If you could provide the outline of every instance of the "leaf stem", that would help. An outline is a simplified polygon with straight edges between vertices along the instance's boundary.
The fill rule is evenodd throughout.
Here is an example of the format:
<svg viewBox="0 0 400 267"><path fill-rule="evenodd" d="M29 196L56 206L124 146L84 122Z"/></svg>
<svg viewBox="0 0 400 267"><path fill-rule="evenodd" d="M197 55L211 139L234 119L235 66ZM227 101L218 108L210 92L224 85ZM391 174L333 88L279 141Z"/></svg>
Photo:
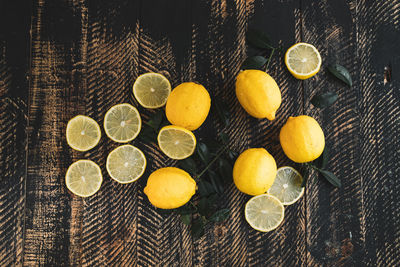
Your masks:
<svg viewBox="0 0 400 267"><path fill-rule="evenodd" d="M225 146L218 151L216 155L200 173L195 177L198 179L212 166L215 162L225 151L228 147L228 144L225 145Z"/></svg>
<svg viewBox="0 0 400 267"><path fill-rule="evenodd" d="M274 53L276 48L273 48L269 56L266 66L265 71L267 71L273 55Z"/></svg>

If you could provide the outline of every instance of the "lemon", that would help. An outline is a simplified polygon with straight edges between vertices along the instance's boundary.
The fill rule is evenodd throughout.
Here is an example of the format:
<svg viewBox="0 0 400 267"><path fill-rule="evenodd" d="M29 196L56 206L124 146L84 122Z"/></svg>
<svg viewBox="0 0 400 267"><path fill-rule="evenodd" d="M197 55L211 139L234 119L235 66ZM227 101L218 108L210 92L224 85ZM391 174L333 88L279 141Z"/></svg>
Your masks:
<svg viewBox="0 0 400 267"><path fill-rule="evenodd" d="M139 179L143 174L145 170L146 166L146 160L145 156L142 151L135 147L131 145L123 145L118 147L109 153L106 163L106 167L107 171L111 178L120 183L130 183Z"/></svg>
<svg viewBox="0 0 400 267"><path fill-rule="evenodd" d="M284 207L280 201L275 197L267 194L263 194L251 198L246 204L245 209L245 219L253 229L263 232L267 232L271 231L275 229L280 225L283 220L284 216Z"/></svg>
<svg viewBox="0 0 400 267"><path fill-rule="evenodd" d="M304 192L304 187L301 186L303 178L298 171L291 167L287 166L278 169L276 177L274 182L270 189L269 188L268 193L276 197L281 201L283 205L290 205L294 203L301 198Z"/></svg>
<svg viewBox="0 0 400 267"><path fill-rule="evenodd" d="M196 183L187 172L175 167L164 167L166 168L161 168L155 171L149 176L146 187L144 188L144 192L147 196L150 202L156 207L164 209L173 209L182 206L188 202L195 193L196 187Z"/></svg>
<svg viewBox="0 0 400 267"><path fill-rule="evenodd" d="M91 118L83 115L78 115L70 120L67 125L66 132L66 136L67 142L70 146L72 148L79 151L86 151L91 149L97 145L100 139L101 135L101 131L99 126L97 122Z"/></svg>
<svg viewBox="0 0 400 267"><path fill-rule="evenodd" d="M256 118L266 118L269 120L275 119L275 114L281 103L281 93L277 84L273 78L265 72L258 70L246 70L239 73L236 80L236 96L241 105L246 111L250 115Z"/></svg>
<svg viewBox="0 0 400 267"><path fill-rule="evenodd" d="M104 129L106 134L110 139L114 141L123 143L131 141L138 135L141 129L141 120L140 115L137 109L131 105L126 103L118 104L110 108L107 112L104 119Z"/></svg>
<svg viewBox="0 0 400 267"><path fill-rule="evenodd" d="M276 163L273 157L263 148L252 148L247 150L240 154L236 161L234 165L233 172L233 179L236 186L241 192L251 195L257 195L265 193L269 189L273 183L276 175L277 170Z"/></svg>
<svg viewBox="0 0 400 267"><path fill-rule="evenodd" d="M322 62L320 54L316 48L313 45L305 43L297 43L288 49L285 55L285 63L288 69L295 78L304 80L309 78L313 76L319 72Z"/></svg>
<svg viewBox="0 0 400 267"><path fill-rule="evenodd" d="M202 85L191 82L187 82L179 85L172 91L167 101L166 108L166 114L167 118L170 123L187 129L191 131L195 130L201 126L207 117L211 106L211 99L209 93Z"/></svg>
<svg viewBox="0 0 400 267"><path fill-rule="evenodd" d="M88 160L78 160L70 165L66 172L65 181L67 187L70 191L76 195L83 197L88 197L94 194L100 189L103 179L100 168L97 164L92 161Z"/></svg>
<svg viewBox="0 0 400 267"><path fill-rule="evenodd" d="M133 86L133 93L139 104L146 108L152 108L152 109L161 107L165 105L169 96L171 91L171 87L170 83L167 78L160 74L156 73L146 73L139 76L135 82Z"/></svg>
<svg viewBox="0 0 400 267"><path fill-rule="evenodd" d="M280 142L284 152L293 162L302 163L313 161L321 155L325 146L325 139L323 131L317 121L314 118L304 115L296 117L290 117L280 130Z"/></svg>
<svg viewBox="0 0 400 267"><path fill-rule="evenodd" d="M196 145L196 139L193 133L190 131L178 126L170 125L171 126L166 126L161 129L158 135L158 144L161 150L170 158L179 160L184 159L192 155L195 149Z"/></svg>

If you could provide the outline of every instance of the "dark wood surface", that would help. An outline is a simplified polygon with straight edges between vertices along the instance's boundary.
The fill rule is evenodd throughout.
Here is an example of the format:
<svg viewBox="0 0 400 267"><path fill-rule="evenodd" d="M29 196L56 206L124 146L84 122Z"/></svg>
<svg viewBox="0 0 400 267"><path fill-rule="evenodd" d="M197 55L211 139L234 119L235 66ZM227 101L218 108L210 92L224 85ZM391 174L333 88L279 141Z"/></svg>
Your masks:
<svg viewBox="0 0 400 267"><path fill-rule="evenodd" d="M58 0L10 1L2 0L0 9L0 266L230 266L400 266L400 140L400 1L327 0L199 1ZM177 215L161 213L150 205L143 191L149 173L160 167L177 164L161 153L155 144L133 143L145 151L150 163L146 173L138 182L122 185L111 180L104 168L106 155L117 145L104 137L94 150L83 153L72 151L65 141L66 122L76 114L86 114L101 123L106 110L117 103L128 102L138 106L130 90L137 76L148 71L160 72L169 78L173 86L185 81L198 81L212 93L226 101L231 112L231 124L224 128L212 115L195 134L200 137L216 131L228 131L234 148L239 151L249 147L265 147L276 158L278 166L293 165L283 154L278 139L279 129L289 116L304 114L312 115L322 124L332 156L329 167L342 181L342 189L335 189L314 174L308 182L305 195L299 202L286 208L285 220L277 230L269 233L256 232L249 227L243 216L244 203L250 198L229 185L225 192L222 206L232 209L228 222L208 226L202 238L195 240ZM322 71L307 81L298 81L290 75L283 63L283 51L275 54L268 71L282 89L283 101L275 121L257 120L247 116L235 98L234 83L241 63L252 52L246 47L245 34L249 26L261 29L268 33L274 42L286 49L295 42L303 41L315 44L323 59ZM84 199L72 195L65 187L64 178L66 169L74 160L89 158L100 164L105 178L101 190L92 197ZM350 70L354 84L351 89L328 74L325 67L330 63L340 63ZM338 92L339 100L331 107L321 110L311 104L310 99L314 94L328 90ZM152 112L139 107L142 116L145 120Z"/></svg>

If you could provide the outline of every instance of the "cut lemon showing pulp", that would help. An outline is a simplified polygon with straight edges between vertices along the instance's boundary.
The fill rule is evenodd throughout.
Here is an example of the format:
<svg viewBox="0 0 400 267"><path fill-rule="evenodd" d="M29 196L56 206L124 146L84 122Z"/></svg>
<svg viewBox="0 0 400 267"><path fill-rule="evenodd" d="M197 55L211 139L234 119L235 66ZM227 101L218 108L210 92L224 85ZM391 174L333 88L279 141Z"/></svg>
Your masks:
<svg viewBox="0 0 400 267"><path fill-rule="evenodd" d="M80 151L86 151L91 149L97 145L100 139L101 135L101 131L99 126L97 122L91 118L83 115L78 115L70 120L67 125L66 132L67 143L74 149Z"/></svg>
<svg viewBox="0 0 400 267"><path fill-rule="evenodd" d="M99 190L103 180L100 167L92 161L88 160L78 160L70 165L66 173L65 179L66 185L69 190L76 195L83 197L88 197L94 194Z"/></svg>
<svg viewBox="0 0 400 267"><path fill-rule="evenodd" d="M288 49L285 55L285 63L288 69L296 79L307 79L315 75L320 69L322 60L319 52L313 45L305 43L297 43Z"/></svg>
<svg viewBox="0 0 400 267"><path fill-rule="evenodd" d="M142 151L135 147L131 145L123 145L118 147L109 153L106 163L106 168L109 175L116 181L120 183L129 183L135 181L140 178L143 174L145 170L146 166L146 160L145 156Z"/></svg>
<svg viewBox="0 0 400 267"><path fill-rule="evenodd" d="M160 74L156 73L147 73L138 77L133 86L133 92L135 97L140 104L141 105L146 108L158 108L164 106L166 103L171 91L171 87L170 83L167 78Z"/></svg>
<svg viewBox="0 0 400 267"><path fill-rule="evenodd" d="M277 170L277 174L274 182L270 189L269 188L268 193L276 197L281 201L283 205L290 205L294 203L301 198L304 192L304 187L301 186L303 178L298 171L291 167L285 166L287 167L282 167Z"/></svg>
<svg viewBox="0 0 400 267"><path fill-rule="evenodd" d="M104 120L104 129L107 136L114 141L123 143L131 141L139 134L141 127L141 120L140 115L137 109L131 105L126 103L122 103L114 106L109 109L106 114Z"/></svg>
<svg viewBox="0 0 400 267"><path fill-rule="evenodd" d="M269 195L263 194L254 197L250 199L247 203L245 207L245 216L246 220L250 225L254 229L262 232L266 232L271 231L275 229L280 225L283 220L284 216L284 207L280 201L276 197Z"/></svg>
<svg viewBox="0 0 400 267"><path fill-rule="evenodd" d="M196 139L193 133L190 131L178 126L170 125L171 126L166 126L161 129L158 135L158 144L163 153L164 153L169 157L173 159L178 159L176 160L184 159L192 155L195 149L196 145Z"/></svg>

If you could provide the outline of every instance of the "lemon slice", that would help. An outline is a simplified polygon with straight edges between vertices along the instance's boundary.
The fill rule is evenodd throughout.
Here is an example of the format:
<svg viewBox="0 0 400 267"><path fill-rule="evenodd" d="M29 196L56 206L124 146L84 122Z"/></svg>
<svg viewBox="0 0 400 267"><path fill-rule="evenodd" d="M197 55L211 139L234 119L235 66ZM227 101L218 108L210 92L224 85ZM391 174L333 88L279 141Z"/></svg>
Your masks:
<svg viewBox="0 0 400 267"><path fill-rule="evenodd" d="M69 190L76 195L83 197L88 197L93 195L99 190L103 180L100 167L92 161L88 160L78 160L70 165L66 173L65 179L66 185Z"/></svg>
<svg viewBox="0 0 400 267"><path fill-rule="evenodd" d="M288 49L285 55L285 63L288 69L296 79L307 79L315 75L320 69L322 61L320 54L316 48L313 45L305 43L297 43Z"/></svg>
<svg viewBox="0 0 400 267"><path fill-rule="evenodd" d="M293 168L288 166L278 168L276 177L274 182L270 189L269 188L268 193L276 197L281 201L283 205L290 205L294 203L301 198L304 193L304 187L301 186L303 178L299 172Z"/></svg>
<svg viewBox="0 0 400 267"><path fill-rule="evenodd" d="M91 149L97 145L100 139L101 135L101 131L99 126L97 122L91 118L83 115L78 115L70 120L67 125L66 132L66 136L67 142L70 146L72 148L79 151L86 151Z"/></svg>
<svg viewBox="0 0 400 267"><path fill-rule="evenodd" d="M109 153L106 163L106 167L107 171L111 178L120 183L129 183L138 180L143 174L145 170L146 166L146 160L145 156L142 151L135 147L131 145L123 145L118 147Z"/></svg>
<svg viewBox="0 0 400 267"><path fill-rule="evenodd" d="M196 139L193 133L190 131L178 126L170 125L171 126L166 126L161 129L158 135L158 144L162 152L166 154L170 158L179 160L184 159L192 155L195 149L196 145Z"/></svg>
<svg viewBox="0 0 400 267"><path fill-rule="evenodd" d="M253 197L247 203L245 207L245 216L246 220L250 225L253 229L263 232L267 232L276 229L280 225L283 220L284 216L284 207L280 201L276 197L269 195L264 194Z"/></svg>
<svg viewBox="0 0 400 267"><path fill-rule="evenodd" d="M133 92L135 97L140 104L141 105L146 108L152 108L152 109L161 107L165 105L169 96L171 91L171 87L170 83L167 78L160 74L156 73L145 73L137 78L133 86Z"/></svg>
<svg viewBox="0 0 400 267"><path fill-rule="evenodd" d="M109 109L106 114L104 120L104 129L107 136L113 141L123 143L131 141L138 135L141 129L141 120L140 115L137 109L131 105L126 103L122 103L114 106Z"/></svg>

